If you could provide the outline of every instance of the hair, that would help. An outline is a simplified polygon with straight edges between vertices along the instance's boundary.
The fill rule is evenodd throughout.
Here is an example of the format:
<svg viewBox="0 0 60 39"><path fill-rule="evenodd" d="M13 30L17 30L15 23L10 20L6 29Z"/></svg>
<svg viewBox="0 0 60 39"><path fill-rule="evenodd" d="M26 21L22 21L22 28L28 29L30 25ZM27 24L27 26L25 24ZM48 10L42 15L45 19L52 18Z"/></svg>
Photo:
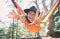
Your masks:
<svg viewBox="0 0 60 39"><path fill-rule="evenodd" d="M25 16L25 18L26 18L28 23L31 23L29 19L28 20L28 16Z"/></svg>

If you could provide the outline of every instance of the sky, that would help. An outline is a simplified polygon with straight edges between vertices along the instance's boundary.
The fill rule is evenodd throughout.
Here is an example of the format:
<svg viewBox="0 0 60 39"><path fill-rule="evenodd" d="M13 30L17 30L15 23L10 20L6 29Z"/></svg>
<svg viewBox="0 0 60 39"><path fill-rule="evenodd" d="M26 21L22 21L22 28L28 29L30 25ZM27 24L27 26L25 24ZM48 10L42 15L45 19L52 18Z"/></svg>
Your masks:
<svg viewBox="0 0 60 39"><path fill-rule="evenodd" d="M14 8L15 10L15 8L12 2L10 1L12 0L0 0L0 20L1 20L8 26L4 26L4 25L1 21L0 24L0 28L4 27L8 27L12 21L12 18L9 18L7 17L11 15L9 12L13 10ZM32 0L20 0L17 2L18 1L16 1L22 9L23 10L26 8L28 8L33 5L35 4L31 3L33 4L30 3ZM42 6L41 0L39 0L38 4L41 6L39 6L41 10L43 9ZM46 1L46 5L48 6L49 9L50 0L47 1L47 0ZM21 1L23 2L18 2ZM36 0L33 0L34 1Z"/></svg>

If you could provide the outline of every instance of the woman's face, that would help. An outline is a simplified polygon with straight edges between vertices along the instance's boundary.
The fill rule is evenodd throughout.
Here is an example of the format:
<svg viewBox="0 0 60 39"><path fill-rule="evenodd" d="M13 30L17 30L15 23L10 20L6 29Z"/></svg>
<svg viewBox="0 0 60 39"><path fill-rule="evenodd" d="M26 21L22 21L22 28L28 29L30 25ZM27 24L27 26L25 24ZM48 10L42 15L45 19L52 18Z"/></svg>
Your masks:
<svg viewBox="0 0 60 39"><path fill-rule="evenodd" d="M28 18L30 22L34 21L35 17L35 12L33 11L29 11L28 14Z"/></svg>

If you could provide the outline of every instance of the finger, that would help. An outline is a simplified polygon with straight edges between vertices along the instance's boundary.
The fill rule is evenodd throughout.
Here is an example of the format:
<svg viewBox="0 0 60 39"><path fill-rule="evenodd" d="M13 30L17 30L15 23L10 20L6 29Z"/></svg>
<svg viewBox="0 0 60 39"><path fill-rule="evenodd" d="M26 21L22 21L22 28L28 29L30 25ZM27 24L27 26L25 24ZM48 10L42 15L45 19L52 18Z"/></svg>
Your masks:
<svg viewBox="0 0 60 39"><path fill-rule="evenodd" d="M42 13L40 13L39 17L43 16L42 15Z"/></svg>
<svg viewBox="0 0 60 39"><path fill-rule="evenodd" d="M15 14L13 12L9 12L13 15Z"/></svg>
<svg viewBox="0 0 60 39"><path fill-rule="evenodd" d="M38 9L36 12L36 17L38 17Z"/></svg>
<svg viewBox="0 0 60 39"><path fill-rule="evenodd" d="M36 12L35 20L34 20L35 22L38 18L38 9Z"/></svg>
<svg viewBox="0 0 60 39"><path fill-rule="evenodd" d="M45 16L45 15L43 15L42 17L44 20Z"/></svg>
<svg viewBox="0 0 60 39"><path fill-rule="evenodd" d="M8 16L8 18L14 18L14 16Z"/></svg>
<svg viewBox="0 0 60 39"><path fill-rule="evenodd" d="M13 14L15 14L17 13L13 10L12 9Z"/></svg>

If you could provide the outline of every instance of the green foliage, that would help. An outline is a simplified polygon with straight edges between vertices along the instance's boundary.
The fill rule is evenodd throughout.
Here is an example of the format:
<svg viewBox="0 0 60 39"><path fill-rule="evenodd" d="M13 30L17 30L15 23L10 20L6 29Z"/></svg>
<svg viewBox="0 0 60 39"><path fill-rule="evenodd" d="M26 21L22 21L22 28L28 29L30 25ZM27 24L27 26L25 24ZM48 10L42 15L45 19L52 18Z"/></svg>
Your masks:
<svg viewBox="0 0 60 39"><path fill-rule="evenodd" d="M58 30L60 29L60 22L57 22L55 27L57 31Z"/></svg>
<svg viewBox="0 0 60 39"><path fill-rule="evenodd" d="M13 27L13 24L11 24L11 25L8 29L8 31L6 35L6 38L9 39L12 37L12 33L13 35L13 39L15 37L14 34L14 32L16 28L16 24L15 23Z"/></svg>
<svg viewBox="0 0 60 39"><path fill-rule="evenodd" d="M52 17L54 17L54 21L58 23L54 23L57 24L55 26L56 30L59 30L60 28L60 21L59 23L60 15L60 11L56 12L56 14Z"/></svg>
<svg viewBox="0 0 60 39"><path fill-rule="evenodd" d="M3 28L1 29L0 30L0 39L5 39L5 33L3 32L5 32Z"/></svg>
<svg viewBox="0 0 60 39"><path fill-rule="evenodd" d="M57 25L56 29L57 28L58 31L60 28L60 22L58 22Z"/></svg>

